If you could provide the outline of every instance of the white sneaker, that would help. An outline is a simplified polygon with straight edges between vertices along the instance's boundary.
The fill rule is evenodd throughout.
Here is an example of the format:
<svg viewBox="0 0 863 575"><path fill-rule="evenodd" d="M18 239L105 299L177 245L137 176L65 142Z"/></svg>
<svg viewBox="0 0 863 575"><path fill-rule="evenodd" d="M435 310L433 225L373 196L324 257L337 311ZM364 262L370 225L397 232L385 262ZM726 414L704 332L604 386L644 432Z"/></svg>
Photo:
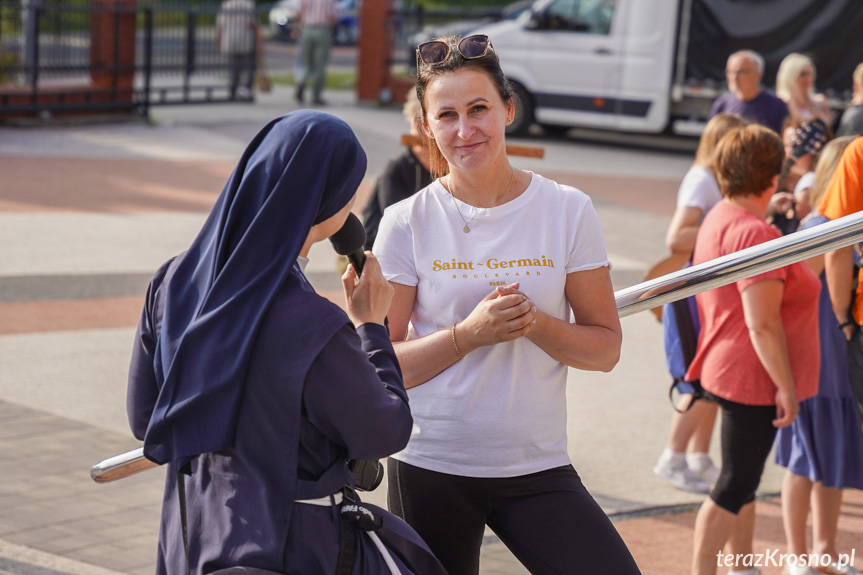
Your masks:
<svg viewBox="0 0 863 575"><path fill-rule="evenodd" d="M821 575L818 571L808 566L792 565L785 566L784 575Z"/></svg>
<svg viewBox="0 0 863 575"><path fill-rule="evenodd" d="M716 467L708 453L689 453L686 457L688 467L697 477L710 484L715 484L720 474L720 469Z"/></svg>
<svg viewBox="0 0 863 575"><path fill-rule="evenodd" d="M685 459L681 461L674 461L668 457L663 452L653 470L654 474L670 483L675 487L684 491L696 493L708 493L711 489L711 485L699 477L687 467Z"/></svg>
<svg viewBox="0 0 863 575"><path fill-rule="evenodd" d="M840 566L838 562L834 562L829 565L825 571L825 573L831 574L844 575L860 575L860 571L854 567L849 565L844 565ZM821 575L819 572L817 575Z"/></svg>

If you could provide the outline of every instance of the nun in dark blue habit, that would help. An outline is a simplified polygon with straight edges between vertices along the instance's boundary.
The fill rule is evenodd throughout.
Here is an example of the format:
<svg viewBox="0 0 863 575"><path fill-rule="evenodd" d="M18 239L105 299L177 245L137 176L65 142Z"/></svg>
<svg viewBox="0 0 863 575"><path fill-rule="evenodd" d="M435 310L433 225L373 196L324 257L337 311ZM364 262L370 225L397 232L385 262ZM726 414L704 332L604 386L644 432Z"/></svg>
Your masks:
<svg viewBox="0 0 863 575"><path fill-rule="evenodd" d="M177 480L183 481L188 530L188 571L199 575L238 565L288 574L335 574L444 573L420 538L402 521L376 507L365 505L375 518L352 541L347 537L362 509L351 515L353 477L346 462L350 459L378 459L402 449L409 439L412 420L396 357L383 324L392 292L371 255L357 284L351 267L343 278L349 315L313 291L302 271L310 245L338 231L348 214L366 168L366 156L348 125L324 112L296 111L270 123L251 141L191 248L159 268L151 282L136 338L129 375L127 410L133 434L144 441L145 456L168 467L159 542L157 574L170 575L187 573Z"/></svg>

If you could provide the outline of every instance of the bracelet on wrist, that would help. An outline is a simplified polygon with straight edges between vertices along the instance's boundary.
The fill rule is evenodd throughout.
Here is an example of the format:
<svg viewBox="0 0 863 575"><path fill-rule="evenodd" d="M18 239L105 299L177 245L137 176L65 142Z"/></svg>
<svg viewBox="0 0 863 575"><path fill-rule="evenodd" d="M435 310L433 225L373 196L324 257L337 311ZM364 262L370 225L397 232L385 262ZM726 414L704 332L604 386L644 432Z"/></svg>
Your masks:
<svg viewBox="0 0 863 575"><path fill-rule="evenodd" d="M463 360L464 356L461 353L456 342L455 329L458 322L455 322L451 328L451 333L452 343L455 351L459 358Z"/></svg>
<svg viewBox="0 0 863 575"><path fill-rule="evenodd" d="M853 322L851 319L847 319L847 320L839 324L838 323L838 328L841 330L848 326L853 324Z"/></svg>

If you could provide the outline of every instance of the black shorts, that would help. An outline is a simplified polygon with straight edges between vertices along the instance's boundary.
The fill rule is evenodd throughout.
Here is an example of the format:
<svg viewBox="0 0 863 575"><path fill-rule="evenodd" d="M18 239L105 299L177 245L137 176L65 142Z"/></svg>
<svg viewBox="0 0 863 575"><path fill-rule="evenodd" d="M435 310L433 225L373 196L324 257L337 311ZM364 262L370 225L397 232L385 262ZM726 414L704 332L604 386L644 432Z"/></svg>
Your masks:
<svg viewBox="0 0 863 575"><path fill-rule="evenodd" d="M717 505L734 514L738 513L743 506L753 501L758 486L777 431L772 422L776 417L776 405L756 406L737 403L706 393L710 400L718 403L722 411L721 422L721 445L722 465L720 475L713 489L710 493L710 497Z"/></svg>

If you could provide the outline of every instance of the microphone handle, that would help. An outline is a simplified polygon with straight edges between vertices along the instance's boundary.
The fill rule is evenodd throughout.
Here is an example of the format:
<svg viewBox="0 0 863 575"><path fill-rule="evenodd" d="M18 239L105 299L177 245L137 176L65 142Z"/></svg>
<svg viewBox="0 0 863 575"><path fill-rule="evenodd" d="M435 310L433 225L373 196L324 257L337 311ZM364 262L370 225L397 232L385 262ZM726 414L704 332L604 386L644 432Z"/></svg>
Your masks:
<svg viewBox="0 0 863 575"><path fill-rule="evenodd" d="M362 271L366 258L362 250L357 250L347 255L349 261L353 266L356 271L358 277L362 276L361 275ZM388 317L385 316L384 322L384 326L388 331Z"/></svg>
<svg viewBox="0 0 863 575"><path fill-rule="evenodd" d="M358 277L361 276L366 257L361 249L353 252L347 255L350 262L354 268L356 272Z"/></svg>

